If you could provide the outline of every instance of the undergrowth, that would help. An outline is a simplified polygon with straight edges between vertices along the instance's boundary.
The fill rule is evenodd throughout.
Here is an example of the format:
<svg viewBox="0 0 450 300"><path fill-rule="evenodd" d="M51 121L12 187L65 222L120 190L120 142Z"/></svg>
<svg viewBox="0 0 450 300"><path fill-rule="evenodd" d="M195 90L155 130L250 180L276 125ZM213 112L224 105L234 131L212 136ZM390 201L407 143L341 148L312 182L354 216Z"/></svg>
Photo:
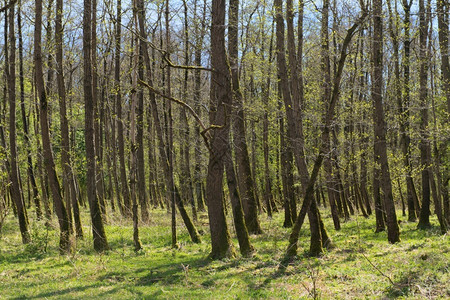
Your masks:
<svg viewBox="0 0 450 300"><path fill-rule="evenodd" d="M93 251L91 229L87 212L83 211L84 239L76 241L76 250L70 255L59 255L57 250L59 234L55 219L50 226L45 226L44 222L31 222L32 243L22 246L17 222L11 214L4 222L0 239L0 299L256 299L260 298L277 299L371 299L396 298L405 299L450 299L450 245L448 235L440 235L438 226L425 230L416 230L416 223L409 223L401 217L401 242L393 245L387 242L386 233L374 233L375 221L373 216L367 219L356 215L343 224L340 231L334 232L330 216L323 210L324 220L336 247L318 258L308 257L309 226L305 223L300 235L298 257L287 265L281 264L290 231L282 227L283 213L276 214L272 219L261 216L263 235L251 236L251 240L258 252L250 258L240 257L218 261L208 260L210 245L206 214L201 212L197 225L203 234L201 244L191 244L187 230L180 224L178 229L179 249L170 249L170 219L164 210L151 211L151 222L140 227L140 236L144 249L136 254L133 250L132 223L117 216L110 217L106 226L107 235L111 250L99 255ZM233 225L229 224L233 235Z"/></svg>

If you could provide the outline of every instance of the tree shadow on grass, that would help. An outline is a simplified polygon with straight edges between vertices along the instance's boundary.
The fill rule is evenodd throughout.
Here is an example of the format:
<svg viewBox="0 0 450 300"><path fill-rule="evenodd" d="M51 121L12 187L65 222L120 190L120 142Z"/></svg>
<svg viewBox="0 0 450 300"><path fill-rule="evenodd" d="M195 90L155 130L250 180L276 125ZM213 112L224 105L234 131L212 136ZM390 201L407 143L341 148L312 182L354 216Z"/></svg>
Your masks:
<svg viewBox="0 0 450 300"><path fill-rule="evenodd" d="M57 297L63 299L68 294L74 292L81 292L91 288L95 288L101 286L98 284L90 284L92 285L87 285L75 287L71 287L69 288L52 291L43 292L35 295L30 296L24 295L20 295L16 297L12 298L12 300L27 299L39 299L51 297Z"/></svg>
<svg viewBox="0 0 450 300"><path fill-rule="evenodd" d="M144 268L129 270L126 269L122 272L110 272L98 277L98 280L102 282L106 281L113 282L118 282L132 280L134 286L146 286L161 282L165 284L176 284L185 278L185 271L183 266L189 269L196 269L204 267L210 263L210 260L206 258L194 258L186 260L179 260L175 262L168 263L164 263L154 266L149 266L148 268Z"/></svg>

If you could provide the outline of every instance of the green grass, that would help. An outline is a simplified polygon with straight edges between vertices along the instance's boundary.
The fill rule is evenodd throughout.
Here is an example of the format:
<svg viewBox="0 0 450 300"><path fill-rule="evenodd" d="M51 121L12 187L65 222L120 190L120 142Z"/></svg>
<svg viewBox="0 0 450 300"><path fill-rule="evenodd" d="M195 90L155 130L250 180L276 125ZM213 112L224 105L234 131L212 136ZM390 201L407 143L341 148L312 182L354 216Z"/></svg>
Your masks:
<svg viewBox="0 0 450 300"><path fill-rule="evenodd" d="M190 242L187 232L179 219L179 250L170 249L170 217L162 210L151 211L151 224L140 227L140 235L144 250L136 254L133 250L131 223L118 217L110 218L106 231L111 250L103 254L96 254L93 250L87 211L83 215L85 239L77 242L77 251L69 256L58 255L58 230L46 230L42 223L33 223L32 230L33 242L26 246L22 245L16 219L9 215L3 227L0 239L0 299L253 299L257 298L280 299L307 299L314 295L322 299L370 299L391 298L412 299L435 298L450 298L450 250L449 235L441 236L437 226L426 231L416 230L416 224L407 222L401 217L401 243L392 245L387 242L386 233L374 234L375 218L354 217L343 225L340 232L334 231L328 211L323 211L327 228L337 247L319 258L311 258L307 256L309 241L308 223L303 227L300 238L298 259L285 266L280 265L286 247L290 229L282 228L283 213L277 214L271 219L261 216L264 235L250 237L257 251L253 257L211 261L207 258L210 248L206 214L201 214L197 225L204 233L202 243L198 245Z"/></svg>

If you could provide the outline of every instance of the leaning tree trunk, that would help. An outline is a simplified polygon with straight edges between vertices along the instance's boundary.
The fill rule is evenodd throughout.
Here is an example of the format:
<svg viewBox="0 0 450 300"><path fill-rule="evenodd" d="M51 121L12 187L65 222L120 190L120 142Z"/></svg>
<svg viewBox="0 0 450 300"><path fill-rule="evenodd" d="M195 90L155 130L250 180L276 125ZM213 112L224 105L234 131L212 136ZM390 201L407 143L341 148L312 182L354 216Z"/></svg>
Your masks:
<svg viewBox="0 0 450 300"><path fill-rule="evenodd" d="M303 195L305 195L309 180L309 178L304 151L304 141L301 122L300 97L298 87L298 79L296 76L296 60L291 56L295 53L293 45L292 2L288 1L287 7L288 13L288 43L290 55L290 75L297 79L293 79L289 88L288 72L285 55L284 40L284 21L282 13L282 1L277 0L273 3L276 7L276 25L277 43L276 47L278 52L277 57L277 64L280 81L281 89L286 111L288 126L287 131L291 148L294 155L294 159L299 172L303 190ZM311 235L311 245L310 250L313 255L317 255L322 252L322 239L320 227L319 217L316 205L309 205L307 210L310 223ZM292 95L291 97L290 88L292 89Z"/></svg>
<svg viewBox="0 0 450 300"><path fill-rule="evenodd" d="M303 204L297 217L292 231L289 238L289 245L286 251L286 258L294 257L297 253L297 244L300 231L307 213L314 200L314 187L324 158L326 154L325 150L326 150L325 144L331 128L331 124L333 120L335 108L339 98L339 94L340 84L347 54L347 49L357 28L366 16L366 11L364 10L361 16L352 27L347 30L347 33L343 41L337 69L333 84L333 91L330 99L330 103L324 119L325 121L321 136L321 143L319 149L319 153L312 170L304 196Z"/></svg>
<svg viewBox="0 0 450 300"><path fill-rule="evenodd" d="M331 76L329 54L329 37L328 33L329 5L329 0L325 0L323 4L322 13L321 43L321 68L324 76L323 83L323 96L325 108L328 106L328 102L331 92ZM340 222L336 200L336 193L334 192L332 170L331 155L328 155L324 160L324 167L326 179L326 184L328 196L334 227L336 230L340 230ZM325 144L326 153L331 153L330 149L331 147L329 133L328 135L326 145Z"/></svg>

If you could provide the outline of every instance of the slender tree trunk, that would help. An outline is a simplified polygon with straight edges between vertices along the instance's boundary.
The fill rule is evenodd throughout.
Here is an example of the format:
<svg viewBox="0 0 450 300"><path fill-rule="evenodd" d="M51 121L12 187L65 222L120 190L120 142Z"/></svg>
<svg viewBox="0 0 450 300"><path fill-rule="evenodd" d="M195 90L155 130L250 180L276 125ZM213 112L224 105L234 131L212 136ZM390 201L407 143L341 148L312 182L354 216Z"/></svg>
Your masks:
<svg viewBox="0 0 450 300"><path fill-rule="evenodd" d="M399 104L401 123L400 125L402 150L404 158L404 165L406 169L407 202L408 208L408 221L415 221L420 211L419 203L412 175L412 169L410 157L410 137L409 133L410 105L410 46L411 42L410 33L410 13L412 1L404 0L402 3L405 13L403 25L405 38L404 43L404 56L403 60L404 72L404 83L403 81L404 91L403 101Z"/></svg>
<svg viewBox="0 0 450 300"><path fill-rule="evenodd" d="M386 124L384 118L384 111L382 99L382 94L383 76L382 72L383 64L383 32L382 9L382 0L374 0L373 19L374 28L372 54L373 68L372 97L374 105L374 133L375 137L374 144L375 163L380 166L381 172L380 183L383 194L383 202L386 215L386 220L388 232L388 241L392 243L400 242L399 234L400 236L397 220L392 192L392 186L387 156L386 133Z"/></svg>
<svg viewBox="0 0 450 300"><path fill-rule="evenodd" d="M137 189L136 187L137 183L136 179L137 171L137 147L139 147L136 143L136 107L139 100L138 91L137 72L133 71L131 75L132 77L132 86L134 91L131 96L131 104L130 119L131 123L130 134L131 149L130 158L130 193L132 204L133 233L134 249L136 252L142 249L142 245L139 238L138 213L138 206L136 193ZM135 66L139 63L140 52L138 42L138 38L134 36L134 44L131 45L135 47L133 55L133 70L139 70L139 66ZM134 15L134 20L137 21L137 13L135 7L133 11Z"/></svg>
<svg viewBox="0 0 450 300"><path fill-rule="evenodd" d="M100 104L99 103L98 74L97 51L97 0L92 0L92 39L91 38L92 47L92 97L94 109L94 128L95 150L96 171L95 175L97 195L103 220L106 222L106 209L104 187L103 171L102 152L103 152L102 141L100 126L101 119L99 113Z"/></svg>
<svg viewBox="0 0 450 300"><path fill-rule="evenodd" d="M197 212L195 202L191 172L190 167L191 169L190 141L190 129L186 113L186 109L184 106L180 108L180 115L181 125L179 134L181 142L180 148L181 166L181 177L183 193L185 198L191 206L194 220L197 220ZM186 0L183 1L184 13L184 50L185 54L184 61L185 66L190 65L189 37L188 14L188 9ZM184 75L182 93L182 99L187 103L188 97L188 69L184 69Z"/></svg>
<svg viewBox="0 0 450 300"><path fill-rule="evenodd" d="M67 211L69 223L69 228L72 233L73 229L72 208L79 209L74 206L78 206L77 201L77 197L75 189L74 177L72 173L69 139L69 132L66 108L66 94L63 69L63 29L62 24L63 4L63 0L56 0L56 7L55 30L56 56L56 63L57 81L60 112L61 136L61 161L63 173L63 181L65 204ZM83 235L82 228L79 216L76 216L76 234L80 239Z"/></svg>
<svg viewBox="0 0 450 300"><path fill-rule="evenodd" d="M238 50L238 30L239 8L239 0L230 0L229 15L228 38L228 49L230 60L232 87L232 101L236 107L234 115L233 130L234 139L233 141L236 160L240 176L240 188L243 200L246 205L245 216L247 227L250 233L257 234L262 233L258 218L256 197L254 187L255 185L252 172L246 139L245 135L246 131L245 126L245 116L243 104L243 97L240 90L239 79Z"/></svg>
<svg viewBox="0 0 450 300"><path fill-rule="evenodd" d="M124 138L124 130L122 106L120 75L121 36L121 22L122 18L121 4L121 0L117 0L117 19L115 37L116 41L115 56L115 78L116 106L117 128L118 145L119 163L119 168L121 184L121 194L123 195L124 207L124 214L127 218L131 216L131 210L130 195L126 173L125 157Z"/></svg>
<svg viewBox="0 0 450 300"><path fill-rule="evenodd" d="M265 203L270 204L273 200L272 185L270 173L269 160L269 102L271 82L271 76L272 70L271 65L273 49L273 35L271 35L270 42L268 59L269 67L266 84L263 88L263 92L262 95L264 108L263 123L263 142L264 164L264 187L265 185L264 194ZM292 226L291 214L290 207L290 202L285 201L290 197L286 197L284 202L285 208L285 218L284 227L288 227ZM264 39L262 39L261 47L261 51L264 56Z"/></svg>
<svg viewBox="0 0 450 300"><path fill-rule="evenodd" d="M144 224L148 223L149 217L148 206L149 202L147 198L146 189L145 167L144 150L144 93L142 87L138 89L137 122L137 140L135 145L137 148L136 152L137 166L137 175L138 191L139 201L141 208L141 217ZM139 41L138 52L138 79L142 81L144 80L143 44ZM137 11L136 14L136 30L139 30L137 22ZM137 81L136 83L136 89L137 87Z"/></svg>
<svg viewBox="0 0 450 300"><path fill-rule="evenodd" d="M15 16L15 12L14 5L12 5L9 10L8 20L9 28L9 53L7 69L8 70L7 77L9 106L9 119L10 163L10 173L9 177L11 181L11 197L14 202L16 209L23 243L25 244L31 241L30 235L28 229L28 219L25 204L23 201L19 181L19 171L17 163L18 153L17 155L16 134L16 67L15 63L16 59L16 49L15 28L15 24L14 20Z"/></svg>
<svg viewBox="0 0 450 300"><path fill-rule="evenodd" d="M347 30L347 33L343 41L340 56L333 84L333 91L331 95L330 102L328 109L326 112L325 123L321 136L321 143L319 149L319 153L312 170L304 196L303 204L297 217L292 231L289 238L289 245L286 251L286 258L294 257L297 253L297 244L300 230L303 224L306 214L309 210L314 200L314 187L324 158L326 154L325 151L325 145L334 116L334 111L339 98L339 92L340 84L347 54L347 49L356 30L359 25L366 17L366 11L364 10L360 18L354 23L352 27ZM325 246L326 240L323 240ZM321 233L325 233L322 230Z"/></svg>
<svg viewBox="0 0 450 300"><path fill-rule="evenodd" d="M42 213L40 200L39 193L34 172L33 162L31 154L31 145L29 135L29 131L28 120L26 115L25 102L24 73L23 60L23 48L22 27L22 23L21 2L18 6L17 21L18 25L19 45L18 49L19 51L19 68L20 90L20 97L21 101L20 103L22 118L24 134L25 145L27 152L27 168L28 176L30 181L33 194L33 201L35 205L37 219L40 220L42 217Z"/></svg>
<svg viewBox="0 0 450 300"><path fill-rule="evenodd" d="M93 240L94 244L94 249L99 252L109 249L104 229L102 215L96 190L96 171L94 117L94 108L92 77L93 70L92 59L92 26L97 25L92 23L92 0L84 0L83 23L83 54L84 80L83 84L84 88L85 114L85 134L86 154L87 172L86 176L87 180L87 193L91 216Z"/></svg>
<svg viewBox="0 0 450 300"><path fill-rule="evenodd" d="M60 252L66 252L70 251L70 224L66 209L64 204L58 179L55 168L51 143L50 138L48 115L48 105L46 92L44 86L44 79L43 74L41 46L42 8L42 0L36 0L36 15L34 39L35 63L36 88L40 101L40 121L42 136L44 158L44 162L46 169L51 191L60 228Z"/></svg>
<svg viewBox="0 0 450 300"><path fill-rule="evenodd" d="M450 122L450 79L449 44L449 4L444 0L437 0L437 10L440 53L441 53L441 73L442 89L447 101L447 122ZM441 186L441 191L443 195L444 216L450 225L450 204L449 195L450 173L449 167L444 164L443 169L443 174ZM450 140L448 137L441 147L441 152L440 156L443 158L448 157L448 145L450 144Z"/></svg>
<svg viewBox="0 0 450 300"><path fill-rule="evenodd" d="M321 44L321 67L323 75L323 84L322 82L324 104L326 109L328 106L328 99L330 99L331 89L331 75L329 53L329 36L328 32L329 22L329 0L324 0L322 9ZM331 154L324 159L324 166L328 198L331 210L334 227L336 230L340 230L340 223L338 209L336 202L336 197L339 196L335 193L334 180L332 174L331 153L330 138L328 135L326 146L325 144L326 153Z"/></svg>
<svg viewBox="0 0 450 300"><path fill-rule="evenodd" d="M139 31L143 48L145 66L147 71L147 80L150 93L150 99L151 111L156 131L159 144L159 151L163 170L166 181L166 185L169 190L169 193L174 195L175 201L181 216L193 242L200 243L200 237L195 227L185 209L178 190L178 189L174 183L173 171L172 174L170 171L163 134L163 132L157 109L155 93L151 90L153 83L153 77L147 43L146 41L147 37L144 23L145 19L145 13L143 0L137 0L136 6L138 15Z"/></svg>

